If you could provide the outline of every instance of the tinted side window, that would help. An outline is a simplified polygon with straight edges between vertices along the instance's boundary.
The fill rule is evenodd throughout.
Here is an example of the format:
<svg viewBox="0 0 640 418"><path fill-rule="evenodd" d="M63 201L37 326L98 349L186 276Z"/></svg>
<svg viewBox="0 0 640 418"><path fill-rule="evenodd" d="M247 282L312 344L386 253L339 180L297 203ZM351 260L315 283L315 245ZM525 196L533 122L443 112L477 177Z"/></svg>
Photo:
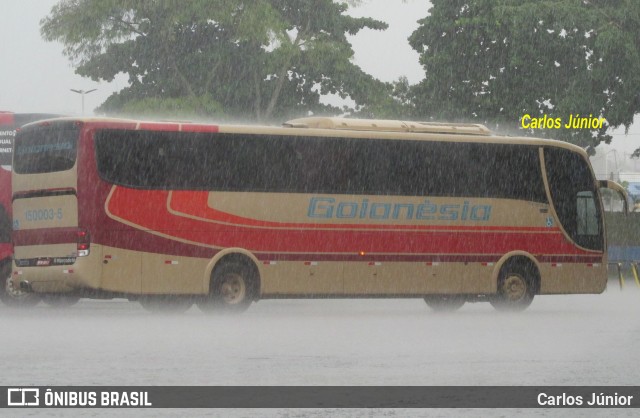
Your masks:
<svg viewBox="0 0 640 418"><path fill-rule="evenodd" d="M96 138L98 168L103 178L118 184L140 188L308 193L511 198L542 202L546 201L537 149L533 147L493 144L453 143L363 139L294 137L283 136L126 131L98 131Z"/></svg>

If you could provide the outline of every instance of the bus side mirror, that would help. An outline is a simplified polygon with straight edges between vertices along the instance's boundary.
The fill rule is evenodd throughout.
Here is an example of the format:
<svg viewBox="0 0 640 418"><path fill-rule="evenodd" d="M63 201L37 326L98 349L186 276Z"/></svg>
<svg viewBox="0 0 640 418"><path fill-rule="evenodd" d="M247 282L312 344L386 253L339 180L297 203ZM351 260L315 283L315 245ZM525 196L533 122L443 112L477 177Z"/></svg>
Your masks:
<svg viewBox="0 0 640 418"><path fill-rule="evenodd" d="M627 192L625 188L620 184L610 180L600 180L598 185L601 189L603 188L608 189L613 191L619 195L623 203L623 211L626 216L629 212L629 197Z"/></svg>

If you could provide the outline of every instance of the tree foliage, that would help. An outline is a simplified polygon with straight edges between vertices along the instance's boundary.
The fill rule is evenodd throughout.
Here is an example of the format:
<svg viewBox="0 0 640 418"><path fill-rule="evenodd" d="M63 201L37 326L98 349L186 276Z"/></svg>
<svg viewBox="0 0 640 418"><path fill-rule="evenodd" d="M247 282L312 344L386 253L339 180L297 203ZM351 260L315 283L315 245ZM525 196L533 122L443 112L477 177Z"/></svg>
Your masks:
<svg viewBox="0 0 640 418"><path fill-rule="evenodd" d="M373 92L391 88L364 72L350 61L354 54L346 34L355 34L363 28L381 30L387 28L385 23L368 18L356 18L346 15L347 3L328 0L273 0L257 1L235 0L61 0L41 22L41 31L45 39L63 42L65 54L73 61L78 74L97 80L111 81L119 73L128 74L129 86L109 97L98 110L108 113L151 111L188 113L205 116L226 114L231 117L266 121L300 114L334 112L339 110L319 102L322 95L332 94L352 98L357 104L366 103Z"/></svg>
<svg viewBox="0 0 640 418"><path fill-rule="evenodd" d="M585 146L611 141L610 129L619 126L629 127L640 107L640 4L637 0L434 0L429 16L421 20L419 28L410 36L410 43L420 54L426 77L415 90L415 105L418 113L441 119L460 119L485 123L503 129L518 129L522 115L560 117L566 122L569 114L603 116L609 123L599 130L577 129L529 130L529 134L554 137Z"/></svg>

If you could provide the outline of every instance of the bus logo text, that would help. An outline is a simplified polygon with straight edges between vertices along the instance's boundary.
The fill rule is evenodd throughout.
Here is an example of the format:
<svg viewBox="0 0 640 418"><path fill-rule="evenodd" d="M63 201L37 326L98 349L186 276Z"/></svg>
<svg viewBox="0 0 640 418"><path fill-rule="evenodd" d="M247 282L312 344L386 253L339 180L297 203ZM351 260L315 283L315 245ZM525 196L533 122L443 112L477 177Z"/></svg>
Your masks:
<svg viewBox="0 0 640 418"><path fill-rule="evenodd" d="M359 201L342 201L336 202L336 198L324 197L311 197L309 204L307 216L313 218L367 219L382 220L392 219L453 221L457 220L486 221L490 220L492 205L475 205L468 201L464 201L462 205L458 204L435 204L426 199L421 204L371 202L366 198Z"/></svg>

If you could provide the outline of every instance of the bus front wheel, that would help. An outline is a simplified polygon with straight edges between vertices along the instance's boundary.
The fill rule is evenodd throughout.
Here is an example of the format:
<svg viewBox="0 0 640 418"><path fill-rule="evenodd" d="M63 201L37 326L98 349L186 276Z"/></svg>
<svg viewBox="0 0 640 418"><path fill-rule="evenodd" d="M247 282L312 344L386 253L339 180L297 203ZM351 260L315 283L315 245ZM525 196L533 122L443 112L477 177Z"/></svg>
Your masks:
<svg viewBox="0 0 640 418"><path fill-rule="evenodd" d="M493 307L502 311L521 311L527 308L531 304L536 292L535 268L527 264L512 264L504 267L499 274L497 286L497 293L488 299Z"/></svg>
<svg viewBox="0 0 640 418"><path fill-rule="evenodd" d="M20 307L25 308L32 307L39 303L40 297L38 294L27 292L15 286L13 281L11 279L11 266L10 262L5 262L0 267L0 276L2 279L2 289L0 289L0 298L7 306L14 307Z"/></svg>
<svg viewBox="0 0 640 418"><path fill-rule="evenodd" d="M459 295L428 295L424 297L426 303L433 311L440 312L451 312L455 311L459 309L464 305L466 301L464 297Z"/></svg>
<svg viewBox="0 0 640 418"><path fill-rule="evenodd" d="M251 269L248 265L234 262L230 262L221 265L215 268L212 276L209 295L202 300L198 302L198 307L202 310L207 312L212 311L219 311L233 313L237 313L245 311L249 307L253 300L255 293L255 280L254 275Z"/></svg>

